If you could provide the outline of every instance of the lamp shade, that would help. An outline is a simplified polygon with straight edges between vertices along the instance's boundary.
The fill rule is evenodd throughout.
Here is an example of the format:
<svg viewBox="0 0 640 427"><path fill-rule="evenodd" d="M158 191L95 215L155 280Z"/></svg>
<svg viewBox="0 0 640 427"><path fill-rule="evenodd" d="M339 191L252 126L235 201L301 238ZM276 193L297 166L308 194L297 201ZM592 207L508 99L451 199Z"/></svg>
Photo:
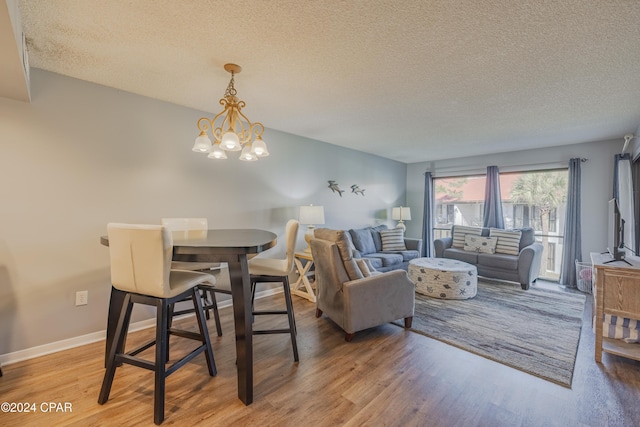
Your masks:
<svg viewBox="0 0 640 427"><path fill-rule="evenodd" d="M396 207L392 208L392 220L404 221L405 220L411 220L411 216L410 209L409 207L405 207L399 206L401 207Z"/></svg>
<svg viewBox="0 0 640 427"><path fill-rule="evenodd" d="M310 205L308 206L300 206L299 215L299 222L302 224L312 225L325 223L324 214L324 210L323 206L316 206Z"/></svg>

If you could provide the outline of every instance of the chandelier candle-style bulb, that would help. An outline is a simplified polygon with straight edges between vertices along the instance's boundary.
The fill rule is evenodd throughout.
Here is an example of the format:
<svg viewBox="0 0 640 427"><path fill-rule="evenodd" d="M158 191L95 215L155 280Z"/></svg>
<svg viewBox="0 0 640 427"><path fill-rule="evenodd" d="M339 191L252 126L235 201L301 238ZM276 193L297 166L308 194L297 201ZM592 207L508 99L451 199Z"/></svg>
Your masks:
<svg viewBox="0 0 640 427"><path fill-rule="evenodd" d="M210 154L206 157L216 159L227 159L226 151L241 151L240 160L249 161L254 161L261 157L265 157L270 154L262 137L264 132L264 126L258 122L252 123L242 112L246 102L238 99L236 90L234 86L234 76L241 71L241 67L234 64L225 64L224 69L232 75L224 95L219 102L224 109L212 119L204 117L200 118L197 123L200 134L196 139L192 151ZM213 142L209 137L208 132L213 136Z"/></svg>
<svg viewBox="0 0 640 427"><path fill-rule="evenodd" d="M259 137L253 142L251 151L258 157L265 157L269 155L265 142Z"/></svg>
<svg viewBox="0 0 640 427"><path fill-rule="evenodd" d="M194 146L192 150L196 152L200 152L207 153L211 150L212 146L211 140L209 138L205 132L203 130L197 138L196 138Z"/></svg>
<svg viewBox="0 0 640 427"><path fill-rule="evenodd" d="M207 155L208 158L219 159L227 159L227 156L224 150L221 149L219 143L214 143L216 144L213 144L212 148L208 156Z"/></svg>
<svg viewBox="0 0 640 427"><path fill-rule="evenodd" d="M246 161L254 161L258 160L258 157L253 153L251 149L250 144L246 144L242 150L239 160Z"/></svg>

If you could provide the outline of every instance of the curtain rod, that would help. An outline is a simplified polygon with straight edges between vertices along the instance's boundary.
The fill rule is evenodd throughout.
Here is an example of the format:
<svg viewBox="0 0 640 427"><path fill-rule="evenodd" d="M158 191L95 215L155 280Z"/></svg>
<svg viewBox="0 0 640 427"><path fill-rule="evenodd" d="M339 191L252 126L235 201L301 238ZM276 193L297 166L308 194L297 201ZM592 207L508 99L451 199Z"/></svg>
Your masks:
<svg viewBox="0 0 640 427"><path fill-rule="evenodd" d="M508 172L529 171L537 169L535 168L548 169L559 169L568 167L569 160L566 161L534 163L515 165L506 165L498 166L500 172ZM476 175L486 173L486 167L471 167L465 168L465 166L456 167L452 166L453 167L438 168L431 170L432 174L445 175L449 174L460 175ZM588 162L588 158L580 158L581 163Z"/></svg>

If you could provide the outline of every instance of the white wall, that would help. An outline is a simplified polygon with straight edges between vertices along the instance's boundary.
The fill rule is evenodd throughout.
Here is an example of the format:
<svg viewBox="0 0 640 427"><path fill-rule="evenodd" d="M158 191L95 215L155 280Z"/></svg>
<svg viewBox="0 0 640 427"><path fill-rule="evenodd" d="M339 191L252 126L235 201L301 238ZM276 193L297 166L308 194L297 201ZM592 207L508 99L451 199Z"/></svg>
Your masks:
<svg viewBox="0 0 640 427"><path fill-rule="evenodd" d="M272 156L253 163L240 162L233 153L228 161L214 161L191 151L198 117L212 115L39 70L31 70L31 104L0 98L0 337L0 355L104 330L110 289L108 249L98 243L109 221L158 223L162 216L207 216L210 226L224 228L259 228L271 230L283 238L285 221L296 217L300 204L324 205L327 228L350 228L386 222L391 208L405 202L406 164L268 129L264 136ZM89 290L89 305L75 308L75 291ZM331 178L346 190L341 198L327 187ZM352 183L366 189L364 197L349 193ZM269 256L284 256L281 237L278 247L270 251ZM303 228L299 234L298 247L304 249ZM134 321L148 316L150 312L138 311ZM252 120L251 108L249 103L245 111ZM217 99L212 99L212 108L216 108Z"/></svg>
<svg viewBox="0 0 640 427"><path fill-rule="evenodd" d="M585 158L589 160L581 164L582 186L581 202L582 220L582 252L583 260L588 260L590 252L600 252L606 250L607 240L607 224L608 201L612 196L614 156L622 151L623 137L617 140L577 144L539 149L513 152L429 162L416 163L408 165L407 174L407 204L416 215L414 220L407 222L407 234L420 236L422 228L422 218L424 198L424 172L428 170L444 177L448 173L462 173L469 171L484 173L487 166L497 165L503 171L524 168L534 169L546 164L562 165L567 166L570 158Z"/></svg>

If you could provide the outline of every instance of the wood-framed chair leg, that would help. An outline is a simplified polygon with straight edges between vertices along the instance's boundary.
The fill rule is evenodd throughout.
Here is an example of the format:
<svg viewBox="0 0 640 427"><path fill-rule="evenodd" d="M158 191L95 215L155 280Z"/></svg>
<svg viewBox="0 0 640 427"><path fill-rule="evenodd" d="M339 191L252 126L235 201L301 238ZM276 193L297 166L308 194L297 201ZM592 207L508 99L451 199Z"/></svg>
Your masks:
<svg viewBox="0 0 640 427"><path fill-rule="evenodd" d="M289 282L287 276L283 276L283 281L284 293L286 308L287 306L287 313L292 344L294 356L294 361L298 362L299 359L296 336L297 333L292 301Z"/></svg>
<svg viewBox="0 0 640 427"><path fill-rule="evenodd" d="M216 327L217 336L221 337L222 335L221 323L220 318L219 312L217 304L217 299L215 293L216 292L212 289L208 291L211 298L211 307L213 311ZM208 310L205 311L207 315L206 319L207 319L211 318L208 316Z"/></svg>
<svg viewBox="0 0 640 427"><path fill-rule="evenodd" d="M210 339L206 325L206 317L203 312L204 312L201 301L196 290L192 295L193 303L196 308L196 317L202 341L205 346L205 357L207 362L208 370L210 376L215 376L217 372L213 353L208 350L212 348ZM216 325L219 325L219 321L217 321Z"/></svg>
<svg viewBox="0 0 640 427"><path fill-rule="evenodd" d="M154 422L157 426L162 423L164 419L165 388L166 374L166 364L168 360L168 343L169 339L168 332L168 322L170 309L166 299L158 299L157 304L156 343L156 352L154 391Z"/></svg>
<svg viewBox="0 0 640 427"><path fill-rule="evenodd" d="M253 335L270 334L277 334L286 333L290 334L294 356L294 360L298 362L299 358L296 335L297 333L293 305L291 297L289 281L287 276L276 276L256 275L250 277L252 297L252 322L256 315L287 315L289 327L285 329L259 330L253 329ZM255 310L254 302L256 287L258 282L267 282L282 283L284 296L285 300L286 310Z"/></svg>
<svg viewBox="0 0 640 427"><path fill-rule="evenodd" d="M404 320L404 327L407 328L411 328L412 324L413 317L411 315L410 317L406 317Z"/></svg>
<svg viewBox="0 0 640 427"><path fill-rule="evenodd" d="M320 318L322 316L323 312L321 309L317 308L316 309L315 317L318 318Z"/></svg>
<svg viewBox="0 0 640 427"><path fill-rule="evenodd" d="M128 325L124 325L130 321L130 315L133 305L131 301L131 296L127 293L124 298L123 307L120 314L115 332L114 341L109 351L107 358L107 364L99 396L98 403L102 405L108 400L118 362L116 359L116 354L124 352L124 344L126 332L128 329Z"/></svg>
<svg viewBox="0 0 640 427"><path fill-rule="evenodd" d="M345 333L345 341L347 342L351 342L355 334L353 333Z"/></svg>

